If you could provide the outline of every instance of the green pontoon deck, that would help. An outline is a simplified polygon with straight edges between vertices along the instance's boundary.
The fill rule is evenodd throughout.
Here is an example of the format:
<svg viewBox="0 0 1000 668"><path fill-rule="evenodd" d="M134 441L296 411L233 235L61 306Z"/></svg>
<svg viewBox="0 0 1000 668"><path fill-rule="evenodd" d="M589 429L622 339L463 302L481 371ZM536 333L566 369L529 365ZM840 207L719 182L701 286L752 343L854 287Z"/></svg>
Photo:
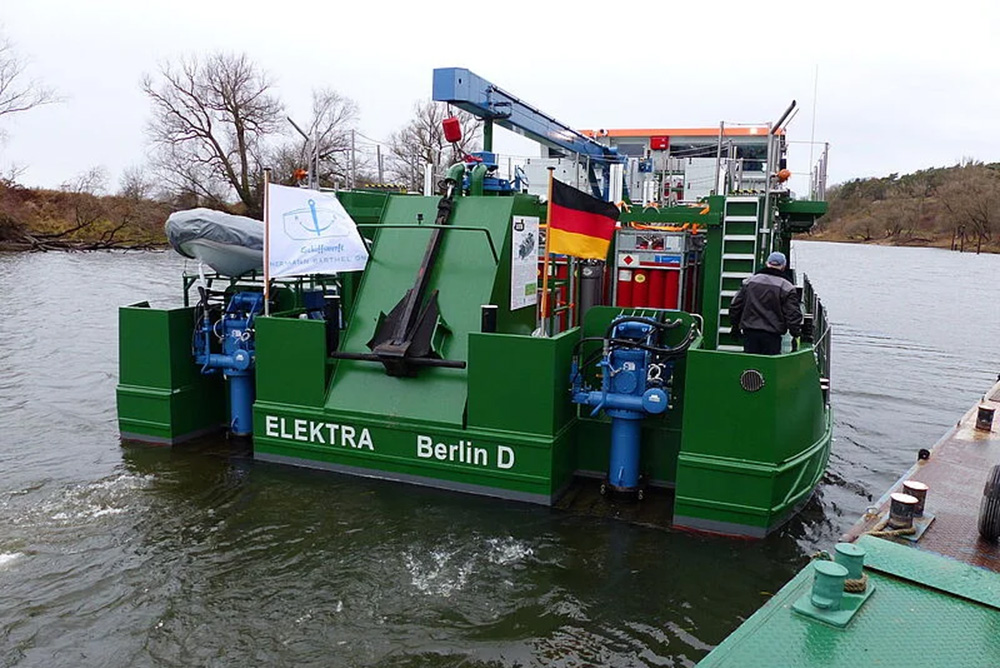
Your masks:
<svg viewBox="0 0 1000 668"><path fill-rule="evenodd" d="M864 666L938 666L982 668L1000 665L1000 544L1000 436L993 422L1000 405L1000 383L996 384L933 448L916 451L917 462L858 520L832 552L833 560L815 559L697 666L704 668L747 666L843 667Z"/></svg>

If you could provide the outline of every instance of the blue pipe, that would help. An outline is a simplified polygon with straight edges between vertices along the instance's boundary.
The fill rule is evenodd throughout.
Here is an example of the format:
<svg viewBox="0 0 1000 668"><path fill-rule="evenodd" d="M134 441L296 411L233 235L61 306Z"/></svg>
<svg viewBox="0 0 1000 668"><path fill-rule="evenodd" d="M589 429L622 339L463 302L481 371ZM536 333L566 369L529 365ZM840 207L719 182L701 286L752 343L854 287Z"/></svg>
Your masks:
<svg viewBox="0 0 1000 668"><path fill-rule="evenodd" d="M252 406L254 398L254 379L252 374L244 373L237 375L228 375L229 384L231 421L230 430L234 436L246 436L252 434Z"/></svg>
<svg viewBox="0 0 1000 668"><path fill-rule="evenodd" d="M609 460L608 480L613 489L620 491L631 491L639 486L640 442L641 422L643 415L639 414L630 418L620 417L612 419L611 428L611 446Z"/></svg>

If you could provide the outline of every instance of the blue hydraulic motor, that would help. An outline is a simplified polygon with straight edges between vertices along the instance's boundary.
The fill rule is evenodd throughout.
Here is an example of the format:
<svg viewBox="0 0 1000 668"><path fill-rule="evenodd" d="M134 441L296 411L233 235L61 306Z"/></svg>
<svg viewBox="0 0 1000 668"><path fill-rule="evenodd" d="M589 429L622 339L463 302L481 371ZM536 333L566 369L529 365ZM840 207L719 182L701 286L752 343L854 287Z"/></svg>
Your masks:
<svg viewBox="0 0 1000 668"><path fill-rule="evenodd" d="M571 373L572 402L593 407L591 417L603 410L611 419L611 441L608 476L605 483L612 491L633 494L642 498L640 479L640 436L642 420L648 416L662 414L668 409L670 398L669 382L673 371L674 359L685 351L692 338L690 334L681 346L670 348L660 344L662 331L680 323L664 323L648 318L621 316L613 321L604 339L598 364L602 378L600 390L593 390L584 384L583 371L578 357L574 357Z"/></svg>
<svg viewBox="0 0 1000 668"><path fill-rule="evenodd" d="M230 399L230 433L237 436L245 436L252 433L252 406L254 399L254 376L255 358L254 317L263 311L263 295L258 292L241 292L231 295L220 318L214 322L207 301L206 293L202 291L202 314L194 335L193 350L195 362L201 365L202 374L222 373L228 383ZM212 352L212 336L218 340L220 352Z"/></svg>

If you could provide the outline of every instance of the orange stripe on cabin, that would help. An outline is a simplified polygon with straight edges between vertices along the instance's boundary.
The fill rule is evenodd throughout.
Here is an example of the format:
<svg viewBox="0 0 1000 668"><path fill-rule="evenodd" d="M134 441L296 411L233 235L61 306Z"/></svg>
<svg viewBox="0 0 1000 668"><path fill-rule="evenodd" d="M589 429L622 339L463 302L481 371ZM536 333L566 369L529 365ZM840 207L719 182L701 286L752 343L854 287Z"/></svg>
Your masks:
<svg viewBox="0 0 1000 668"><path fill-rule="evenodd" d="M663 136L674 137L706 137L719 135L719 127L712 128L695 128L635 129L579 130L581 134L593 138L608 137L619 138ZM768 131L767 126L734 126L724 128L723 136L766 136ZM783 130L779 130L778 134L783 134Z"/></svg>

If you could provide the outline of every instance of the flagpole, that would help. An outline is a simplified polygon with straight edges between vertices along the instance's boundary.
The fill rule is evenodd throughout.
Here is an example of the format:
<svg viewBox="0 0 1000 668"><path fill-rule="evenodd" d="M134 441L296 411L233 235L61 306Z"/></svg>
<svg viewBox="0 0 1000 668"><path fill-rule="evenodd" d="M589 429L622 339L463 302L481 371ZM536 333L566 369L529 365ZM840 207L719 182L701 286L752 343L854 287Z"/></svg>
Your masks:
<svg viewBox="0 0 1000 668"><path fill-rule="evenodd" d="M270 292L269 287L270 274L269 271L269 200L270 168L264 168L264 194L263 198L264 214L264 255L263 260L264 282L264 316L270 316L269 299Z"/></svg>
<svg viewBox="0 0 1000 668"><path fill-rule="evenodd" d="M549 336L548 317L548 310L549 294L548 289L549 267L550 260L549 251L552 227L552 200L554 167L551 166L547 168L549 173L548 182L548 194L546 220L546 238L543 261L543 277L541 311L542 327L543 335Z"/></svg>

